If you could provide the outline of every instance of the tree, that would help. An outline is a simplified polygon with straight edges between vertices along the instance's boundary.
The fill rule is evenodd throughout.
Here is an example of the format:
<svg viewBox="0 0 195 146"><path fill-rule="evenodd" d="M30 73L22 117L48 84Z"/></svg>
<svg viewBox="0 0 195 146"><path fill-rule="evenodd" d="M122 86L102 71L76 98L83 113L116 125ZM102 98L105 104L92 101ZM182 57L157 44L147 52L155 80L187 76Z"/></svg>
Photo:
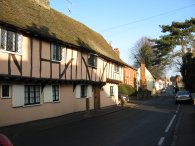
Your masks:
<svg viewBox="0 0 195 146"><path fill-rule="evenodd" d="M147 37L143 37L139 40L138 40L134 47L135 53L133 55L135 59L134 65L135 67L139 67L142 61L143 62L144 62L147 68L150 69L152 64L151 61L152 63L152 59L154 55L152 49L152 45L148 38Z"/></svg>
<svg viewBox="0 0 195 146"><path fill-rule="evenodd" d="M195 30L195 18L191 18L190 20L185 20L185 22L172 22L172 24L170 25L161 25L160 27L162 28L162 32L166 34L160 37L160 39L153 40L156 45L156 47L162 53L167 54L167 57L171 60L169 61L173 62L174 58L180 56L178 57L182 58L182 62L180 62L177 60L176 64L179 66L181 74L182 74L184 83L187 89L191 90L194 88L192 87L195 82L192 81L193 78L194 80L194 75L195 73L193 69L194 61L190 55L189 53L186 53L189 47L190 48L194 48L195 46L195 34L194 36ZM171 53L177 45L181 47L181 50L177 52Z"/></svg>
<svg viewBox="0 0 195 146"><path fill-rule="evenodd" d="M133 54L135 60L134 62L134 66L138 68L139 67L140 67L141 62L145 63L146 68L150 71L153 76L157 78L164 74L163 73L165 66L162 62L163 58L160 57L160 52L154 47L154 43L148 38L147 37L143 37L139 40L138 40L134 47L135 52Z"/></svg>
<svg viewBox="0 0 195 146"><path fill-rule="evenodd" d="M184 55L188 47L192 47L194 45L194 41L195 37L194 38L195 26L195 18L191 18L190 20L185 20L185 22L172 22L172 24L170 25L162 25L160 26L162 30L163 33L168 33L165 35L160 37L160 39L156 41L158 42L162 42L164 43L160 43L159 47L162 49L170 52L171 51L177 46L181 46L181 53L177 55ZM165 44L167 45L164 45Z"/></svg>
<svg viewBox="0 0 195 146"><path fill-rule="evenodd" d="M183 55L182 59L183 61L181 66L180 71L183 77L183 81L185 85L186 89L187 89L192 92L195 92L195 67L194 69L195 63L195 56L194 58L193 53L189 52L187 53L184 55Z"/></svg>

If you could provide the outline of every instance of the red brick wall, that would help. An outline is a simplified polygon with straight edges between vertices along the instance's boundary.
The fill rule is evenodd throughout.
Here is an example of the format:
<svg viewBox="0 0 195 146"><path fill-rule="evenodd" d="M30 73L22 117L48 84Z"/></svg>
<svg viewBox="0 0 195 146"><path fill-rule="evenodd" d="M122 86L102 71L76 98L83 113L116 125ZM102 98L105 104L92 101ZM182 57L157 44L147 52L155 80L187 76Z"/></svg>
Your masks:
<svg viewBox="0 0 195 146"><path fill-rule="evenodd" d="M141 63L141 66L140 70L141 74L140 72L141 76L140 80L141 86L144 90L145 89L147 88L146 80L145 73L145 64L143 63Z"/></svg>
<svg viewBox="0 0 195 146"><path fill-rule="evenodd" d="M136 70L126 66L125 68L124 66L124 77L123 84L131 85L131 86L135 88L136 81L135 78L136 80L136 75L137 71Z"/></svg>

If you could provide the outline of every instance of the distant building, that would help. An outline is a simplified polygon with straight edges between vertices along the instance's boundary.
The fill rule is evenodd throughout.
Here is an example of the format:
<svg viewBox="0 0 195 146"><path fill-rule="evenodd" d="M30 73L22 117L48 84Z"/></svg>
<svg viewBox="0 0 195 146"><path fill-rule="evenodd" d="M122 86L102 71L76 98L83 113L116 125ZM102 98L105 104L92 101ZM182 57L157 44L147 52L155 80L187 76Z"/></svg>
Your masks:
<svg viewBox="0 0 195 146"><path fill-rule="evenodd" d="M153 76L152 75L145 66L143 63L143 66L142 64L140 68L138 68L137 74L138 72L137 77L137 84L138 88L143 86L145 88L150 91L152 91L154 87L155 80ZM141 71L141 67L144 72L142 74Z"/></svg>
<svg viewBox="0 0 195 146"><path fill-rule="evenodd" d="M128 65L127 65L125 66L124 67L124 77L123 84L130 85L134 88L136 88L136 83L137 69L132 67Z"/></svg>

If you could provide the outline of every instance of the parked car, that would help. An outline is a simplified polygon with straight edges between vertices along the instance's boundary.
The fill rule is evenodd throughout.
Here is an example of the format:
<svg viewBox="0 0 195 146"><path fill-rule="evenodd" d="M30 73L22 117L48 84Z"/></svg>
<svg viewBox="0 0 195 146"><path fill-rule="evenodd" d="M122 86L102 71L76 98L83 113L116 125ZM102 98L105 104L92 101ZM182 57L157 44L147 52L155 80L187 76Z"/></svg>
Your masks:
<svg viewBox="0 0 195 146"><path fill-rule="evenodd" d="M189 91L184 90L182 91L177 91L176 95L175 96L175 102L178 103L182 101L192 101L191 95Z"/></svg>
<svg viewBox="0 0 195 146"><path fill-rule="evenodd" d="M0 146L13 146L12 142L8 139L8 137L0 133Z"/></svg>

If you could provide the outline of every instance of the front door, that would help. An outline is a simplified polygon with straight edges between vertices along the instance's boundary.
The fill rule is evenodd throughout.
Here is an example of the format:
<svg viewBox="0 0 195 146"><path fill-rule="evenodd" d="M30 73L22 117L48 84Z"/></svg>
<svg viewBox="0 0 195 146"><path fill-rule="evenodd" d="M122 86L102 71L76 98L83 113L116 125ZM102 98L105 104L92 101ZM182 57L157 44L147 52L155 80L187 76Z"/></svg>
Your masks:
<svg viewBox="0 0 195 146"><path fill-rule="evenodd" d="M100 109L100 88L96 87L94 87L94 107L95 111L96 109Z"/></svg>

